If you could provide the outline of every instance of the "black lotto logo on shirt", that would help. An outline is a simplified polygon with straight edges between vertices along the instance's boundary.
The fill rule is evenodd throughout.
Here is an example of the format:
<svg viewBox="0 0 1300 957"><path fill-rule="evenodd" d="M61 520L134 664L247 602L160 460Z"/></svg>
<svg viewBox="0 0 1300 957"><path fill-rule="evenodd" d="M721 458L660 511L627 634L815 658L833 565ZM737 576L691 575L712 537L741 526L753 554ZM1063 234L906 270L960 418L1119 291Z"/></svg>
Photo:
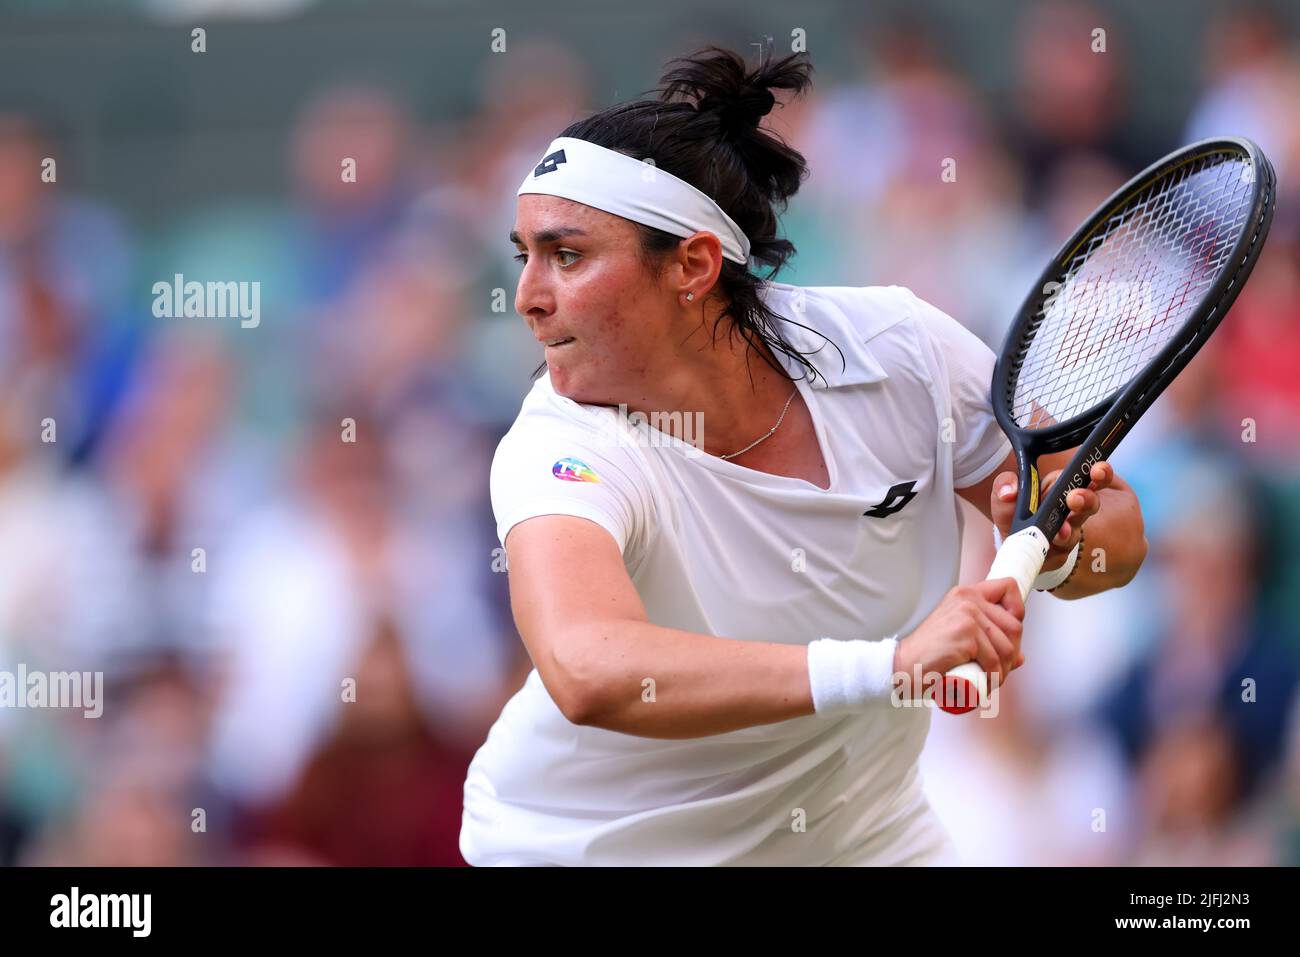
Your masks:
<svg viewBox="0 0 1300 957"><path fill-rule="evenodd" d="M559 165L567 162L564 150L559 150L545 157L541 163L537 165L534 171L534 178L537 178L547 173L555 171Z"/></svg>
<svg viewBox="0 0 1300 957"><path fill-rule="evenodd" d="M864 517L884 518L896 513L906 506L918 494L913 490L916 484L916 480L907 482L895 484L887 491L884 500L863 513Z"/></svg>

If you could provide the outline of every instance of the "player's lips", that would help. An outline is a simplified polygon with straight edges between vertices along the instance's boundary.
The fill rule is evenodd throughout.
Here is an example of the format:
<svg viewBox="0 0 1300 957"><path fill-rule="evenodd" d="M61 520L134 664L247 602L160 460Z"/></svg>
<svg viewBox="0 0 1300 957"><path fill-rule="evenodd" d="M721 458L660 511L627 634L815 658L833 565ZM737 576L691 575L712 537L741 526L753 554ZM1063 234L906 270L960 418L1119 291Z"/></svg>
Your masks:
<svg viewBox="0 0 1300 957"><path fill-rule="evenodd" d="M557 348L575 341L573 337L552 337L539 340L548 348Z"/></svg>

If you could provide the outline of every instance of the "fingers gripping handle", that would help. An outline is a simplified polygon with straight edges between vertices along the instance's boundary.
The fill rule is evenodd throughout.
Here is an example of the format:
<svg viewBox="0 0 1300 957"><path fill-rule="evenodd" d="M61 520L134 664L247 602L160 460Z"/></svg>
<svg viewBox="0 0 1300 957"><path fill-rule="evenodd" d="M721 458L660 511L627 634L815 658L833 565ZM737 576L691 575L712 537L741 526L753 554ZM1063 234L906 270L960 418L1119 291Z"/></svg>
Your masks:
<svg viewBox="0 0 1300 957"><path fill-rule="evenodd" d="M1014 578L1019 587L1022 600L1026 602L1051 546L1045 534L1032 525L1007 537L998 552L986 579ZM958 666L945 673L939 704L941 710L954 714L963 714L986 704L989 692L988 676L977 662L971 661Z"/></svg>

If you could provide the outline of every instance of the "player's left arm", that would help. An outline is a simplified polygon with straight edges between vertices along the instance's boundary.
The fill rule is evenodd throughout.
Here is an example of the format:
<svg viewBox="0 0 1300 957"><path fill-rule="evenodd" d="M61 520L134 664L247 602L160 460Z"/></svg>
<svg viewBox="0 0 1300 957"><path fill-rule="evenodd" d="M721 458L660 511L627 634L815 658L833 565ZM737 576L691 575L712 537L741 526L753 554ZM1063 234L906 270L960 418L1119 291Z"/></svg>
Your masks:
<svg viewBox="0 0 1300 957"><path fill-rule="evenodd" d="M1093 464L1089 486L1073 490L1067 500L1071 512L1054 540L1042 570L1059 569L1083 534L1084 544L1078 557L1076 569L1068 582L1051 593L1062 599L1075 599L1125 585L1133 579L1146 556L1148 547L1141 508L1135 493L1107 461ZM995 524L1004 537L1008 536L1014 513L1018 479L1014 452L1010 454L992 475L976 485L955 490ZM1073 448L1039 458L1042 489L1048 490L1076 452Z"/></svg>

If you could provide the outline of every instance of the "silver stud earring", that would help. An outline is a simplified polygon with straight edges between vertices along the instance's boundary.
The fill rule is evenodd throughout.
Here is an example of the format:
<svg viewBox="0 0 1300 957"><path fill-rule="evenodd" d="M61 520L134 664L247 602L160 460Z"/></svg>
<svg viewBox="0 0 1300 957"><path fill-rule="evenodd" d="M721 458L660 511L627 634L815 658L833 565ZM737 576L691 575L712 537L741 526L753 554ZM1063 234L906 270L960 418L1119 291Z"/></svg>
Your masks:
<svg viewBox="0 0 1300 957"><path fill-rule="evenodd" d="M686 299L688 302L693 301L694 297L694 293L689 291L686 295Z"/></svg>

